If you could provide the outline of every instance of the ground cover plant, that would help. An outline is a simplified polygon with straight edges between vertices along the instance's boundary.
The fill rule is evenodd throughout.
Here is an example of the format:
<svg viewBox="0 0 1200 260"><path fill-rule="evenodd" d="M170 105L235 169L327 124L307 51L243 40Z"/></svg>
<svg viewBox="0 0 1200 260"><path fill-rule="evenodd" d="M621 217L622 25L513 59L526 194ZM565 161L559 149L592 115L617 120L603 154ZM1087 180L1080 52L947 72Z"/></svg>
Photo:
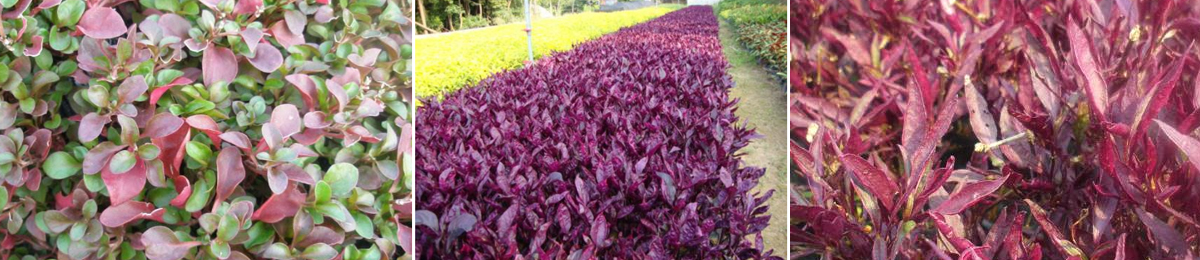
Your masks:
<svg viewBox="0 0 1200 260"><path fill-rule="evenodd" d="M787 69L787 37L786 33L787 21L786 2L778 0L725 0L717 3L715 7L720 17L733 25L738 36L738 41L748 47L757 58L765 65L783 75L783 71Z"/></svg>
<svg viewBox="0 0 1200 260"><path fill-rule="evenodd" d="M793 0L791 7L792 157L796 183L791 207L793 256L832 259L1193 259L1200 255L1200 204L1200 144L1194 131L1200 124L1200 56L1195 41L1200 24L1200 6L1193 1L875 1Z"/></svg>
<svg viewBox="0 0 1200 260"><path fill-rule="evenodd" d="M412 155L410 140L413 131L410 104L411 48L408 3L395 1L272 1L242 0L164 1L0 0L0 120L0 236L0 259L394 259L411 253Z"/></svg>
<svg viewBox="0 0 1200 260"><path fill-rule="evenodd" d="M416 60L418 82L416 88L416 93L419 97L440 96L474 84L496 73L522 67L528 59L528 48L524 24L510 24L463 32L458 32L419 38L414 43L421 50L421 58ZM533 23L533 32L534 54L537 59L555 52L566 51L581 43L615 31L663 15L680 7L664 5L635 10L606 13L584 13L537 20Z"/></svg>
<svg viewBox="0 0 1200 260"><path fill-rule="evenodd" d="M582 44L570 51L551 55L526 68L497 74L474 87L447 95L443 100L428 99L417 116L417 208L415 220L420 259L476 258L573 259L765 259L778 252L764 251L761 236L769 220L765 202L774 192L751 193L765 170L744 166L737 155L755 134L739 124L733 110L737 101L727 99L731 84L717 36L718 24L710 6L688 7Z"/></svg>

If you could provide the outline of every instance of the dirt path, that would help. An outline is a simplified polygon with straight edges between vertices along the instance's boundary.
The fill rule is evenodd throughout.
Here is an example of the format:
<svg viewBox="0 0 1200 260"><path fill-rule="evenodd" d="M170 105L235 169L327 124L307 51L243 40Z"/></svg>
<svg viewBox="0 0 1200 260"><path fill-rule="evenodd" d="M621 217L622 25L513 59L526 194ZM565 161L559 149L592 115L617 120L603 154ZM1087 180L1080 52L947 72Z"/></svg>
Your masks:
<svg viewBox="0 0 1200 260"><path fill-rule="evenodd" d="M740 98L736 114L764 137L753 141L745 148L741 150L744 154L741 158L749 165L766 168L766 175L761 179L756 191L763 192L774 189L775 193L768 201L771 218L768 228L762 233L767 250L773 250L777 256L786 257L788 251L787 244L787 218L789 213L787 207L787 171L786 151L787 137L786 90L780 82L758 62L753 55L736 41L735 33L727 22L720 21L720 38L724 53L731 66L727 71L736 83L731 92L731 98Z"/></svg>

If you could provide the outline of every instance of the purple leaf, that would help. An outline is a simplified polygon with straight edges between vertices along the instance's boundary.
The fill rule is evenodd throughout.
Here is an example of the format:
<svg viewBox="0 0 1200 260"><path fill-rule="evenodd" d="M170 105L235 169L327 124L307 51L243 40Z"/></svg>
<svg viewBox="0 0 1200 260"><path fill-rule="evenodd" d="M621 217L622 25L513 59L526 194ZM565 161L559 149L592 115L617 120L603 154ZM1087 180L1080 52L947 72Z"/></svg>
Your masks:
<svg viewBox="0 0 1200 260"><path fill-rule="evenodd" d="M306 26L307 22L307 18L305 14L297 10L284 10L284 18L291 33L295 35L302 35Z"/></svg>
<svg viewBox="0 0 1200 260"><path fill-rule="evenodd" d="M114 9L110 7L102 7L94 6L87 9L83 14L76 28L86 36L97 39L110 39L127 33L127 27L120 14Z"/></svg>
<svg viewBox="0 0 1200 260"><path fill-rule="evenodd" d="M189 254L190 248L202 245L201 241L195 241L181 242L171 229L165 226L156 226L149 229L142 234L140 240L146 249L145 253L147 258L153 260L177 260L182 259Z"/></svg>
<svg viewBox="0 0 1200 260"><path fill-rule="evenodd" d="M129 201L122 204L107 208L99 217L99 221L106 227L120 227L135 220L148 219L154 219L161 218L166 210L157 208L153 204L137 201Z"/></svg>
<svg viewBox="0 0 1200 260"><path fill-rule="evenodd" d="M981 181L969 184L953 194L936 208L931 211L937 213L944 215L948 215L957 214L989 195L1003 185L1007 180L1009 176L1006 175L1002 178L994 180L985 181Z"/></svg>
<svg viewBox="0 0 1200 260"><path fill-rule="evenodd" d="M132 199L142 192L146 179L146 173L145 164L142 160L138 159L132 169L127 172L120 174L115 174L109 171L108 167L104 167L101 171L101 176L108 191L110 196L110 204L117 205L123 203Z"/></svg>
<svg viewBox="0 0 1200 260"><path fill-rule="evenodd" d="M94 140L105 130L105 126L110 122L111 118L108 116L101 116L95 113L88 113L81 119L79 127L79 137L80 141L87 142Z"/></svg>
<svg viewBox="0 0 1200 260"><path fill-rule="evenodd" d="M279 50L269 44L261 44L256 47L255 56L254 58L250 58L249 61L253 66L263 72L267 72L268 73L273 72L281 66L283 62L283 57Z"/></svg>
<svg viewBox="0 0 1200 260"><path fill-rule="evenodd" d="M262 30L254 27L245 27L240 33L241 36L246 45L252 50L256 50L255 54L256 58L258 54L258 48L259 44L263 37L263 33ZM244 0L239 2L239 4L243 2L250 2Z"/></svg>
<svg viewBox="0 0 1200 260"><path fill-rule="evenodd" d="M234 11L235 14L242 15L247 15L256 13L259 10L263 8L263 4L262 0L237 0Z"/></svg>
<svg viewBox="0 0 1200 260"><path fill-rule="evenodd" d="M278 21L272 25L269 29L272 35L284 48L288 48L295 45L300 45L305 44L305 40L303 34L296 34L289 30L288 26L285 21Z"/></svg>
<svg viewBox="0 0 1200 260"><path fill-rule="evenodd" d="M1141 208L1136 208L1135 211L1138 215L1138 219L1145 225L1153 236L1159 250L1165 251L1177 256L1192 255L1189 244L1185 236L1180 233L1169 225L1159 220L1152 215Z"/></svg>

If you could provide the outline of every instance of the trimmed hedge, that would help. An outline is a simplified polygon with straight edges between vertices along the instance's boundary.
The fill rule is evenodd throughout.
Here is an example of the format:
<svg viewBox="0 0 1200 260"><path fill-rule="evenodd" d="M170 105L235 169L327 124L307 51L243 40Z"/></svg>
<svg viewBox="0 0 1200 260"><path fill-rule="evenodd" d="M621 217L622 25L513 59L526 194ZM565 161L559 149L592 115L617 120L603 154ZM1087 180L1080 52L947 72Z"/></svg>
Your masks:
<svg viewBox="0 0 1200 260"><path fill-rule="evenodd" d="M415 42L421 53L421 58L416 60L418 82L416 88L416 93L418 97L439 96L472 85L498 72L519 68L528 60L528 49L524 22L469 31L457 32L418 38ZM678 8L666 5L635 10L607 13L585 13L553 18L535 20L533 26L533 34L535 58L540 58L554 52L567 50L582 42L662 15Z"/></svg>
<svg viewBox="0 0 1200 260"><path fill-rule="evenodd" d="M526 258L561 259L570 256L580 259L655 259L780 258L763 251L761 233L768 225L766 200L775 192L752 193L765 169L744 166L738 155L755 133L736 122L735 103L727 94L733 83L724 72L727 66L719 43L717 22L710 7L689 7L580 45L573 50L544 58L527 68L501 73L471 88L447 95L441 102L431 97L418 115L417 149L417 212L418 244L425 259L511 259L519 255Z"/></svg>

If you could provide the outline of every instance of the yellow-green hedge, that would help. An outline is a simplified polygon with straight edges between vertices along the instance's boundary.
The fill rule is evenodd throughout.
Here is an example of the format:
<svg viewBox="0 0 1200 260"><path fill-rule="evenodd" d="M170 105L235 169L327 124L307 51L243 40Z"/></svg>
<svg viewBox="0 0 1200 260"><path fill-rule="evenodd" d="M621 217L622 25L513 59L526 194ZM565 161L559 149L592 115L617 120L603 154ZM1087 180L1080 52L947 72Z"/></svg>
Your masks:
<svg viewBox="0 0 1200 260"><path fill-rule="evenodd" d="M418 57L415 61L417 78L416 93L420 98L451 92L469 85L473 85L497 72L522 66L527 58L527 44L524 29L525 24L521 23L419 38L415 42ZM552 52L568 50L577 44L600 36L662 15L679 8L679 6L658 6L634 10L608 13L586 13L535 20L533 26L534 54L537 59Z"/></svg>

